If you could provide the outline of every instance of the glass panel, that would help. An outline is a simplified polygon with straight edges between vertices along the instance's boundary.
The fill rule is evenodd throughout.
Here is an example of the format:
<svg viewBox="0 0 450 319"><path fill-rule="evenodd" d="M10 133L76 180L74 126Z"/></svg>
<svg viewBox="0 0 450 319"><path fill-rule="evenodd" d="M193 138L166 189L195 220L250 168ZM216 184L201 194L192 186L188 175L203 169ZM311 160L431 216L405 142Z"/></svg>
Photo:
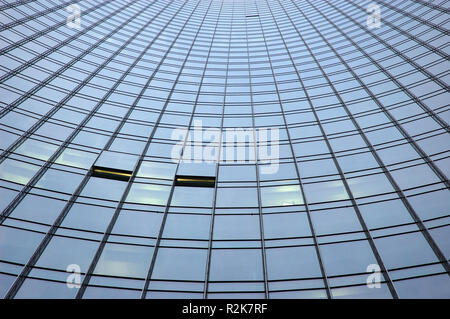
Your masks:
<svg viewBox="0 0 450 319"><path fill-rule="evenodd" d="M311 232L308 220L306 213L287 213L283 214L266 214L263 216L264 224L264 234L265 238L281 238L296 237L311 236Z"/></svg>
<svg viewBox="0 0 450 319"><path fill-rule="evenodd" d="M258 207L258 202L256 188L217 188L217 194L216 207Z"/></svg>
<svg viewBox="0 0 450 319"><path fill-rule="evenodd" d="M203 280L205 276L207 250L192 249L159 248L152 276L153 279L191 280Z"/></svg>
<svg viewBox="0 0 450 319"><path fill-rule="evenodd" d="M80 196L93 197L97 199L114 200L119 201L127 184L126 182L100 178L95 177L91 177L81 193Z"/></svg>
<svg viewBox="0 0 450 319"><path fill-rule="evenodd" d="M211 207L214 193L214 188L199 187L195 187L175 186L174 191L171 202L171 206L176 206L199 207Z"/></svg>
<svg viewBox="0 0 450 319"><path fill-rule="evenodd" d="M44 280L32 279L27 278L24 282L17 293L14 299L20 299L24 298L29 299L74 299L79 289L74 288L70 289L65 283L53 282Z"/></svg>
<svg viewBox="0 0 450 319"><path fill-rule="evenodd" d="M159 178L164 179L168 179L173 180L176 168L176 164L167 163L153 162L148 162L144 161L141 165L139 170L137 174L138 177Z"/></svg>
<svg viewBox="0 0 450 319"><path fill-rule="evenodd" d="M343 183L339 180L335 181L315 183L307 183L303 184L306 198L308 202L312 203L313 202L320 202L341 200L349 199Z"/></svg>
<svg viewBox="0 0 450 319"><path fill-rule="evenodd" d="M262 206L282 206L299 205L303 204L303 201L299 185L288 185L284 186L266 187L261 187L261 194Z"/></svg>
<svg viewBox="0 0 450 319"><path fill-rule="evenodd" d="M11 159L7 159L0 164L0 178L16 183L23 184L27 184L34 175L38 170L39 166L17 161Z"/></svg>
<svg viewBox="0 0 450 319"><path fill-rule="evenodd" d="M342 208L316 211L311 212L311 216L314 226L317 235L320 235L347 232L363 230L356 215L354 208L350 207L346 208Z"/></svg>
<svg viewBox="0 0 450 319"><path fill-rule="evenodd" d="M208 239L210 230L210 223L211 217L209 216L198 215L182 214L168 214L165 224L164 228L163 237L166 238L191 239Z"/></svg>
<svg viewBox="0 0 450 319"><path fill-rule="evenodd" d="M89 152L77 150L76 149L66 148L56 160L55 163L65 165L87 169L91 167L97 156L98 155Z"/></svg>
<svg viewBox="0 0 450 319"><path fill-rule="evenodd" d="M179 175L203 176L215 176L216 167L216 163L201 162L199 163L193 163L183 162L184 161L180 162L179 167L177 173Z"/></svg>
<svg viewBox="0 0 450 319"><path fill-rule="evenodd" d="M137 161L138 157L134 155L127 154L114 152L110 151L103 151L95 163L95 167L96 166L107 168L119 169L129 171L133 171Z"/></svg>
<svg viewBox="0 0 450 319"><path fill-rule="evenodd" d="M267 260L268 279L272 280L317 277L321 276L320 268L314 247L292 247L288 248L272 248L266 250Z"/></svg>
<svg viewBox="0 0 450 319"><path fill-rule="evenodd" d="M29 138L23 144L19 146L15 152L16 153L46 161L48 160L58 147L55 145L40 141Z"/></svg>
<svg viewBox="0 0 450 319"><path fill-rule="evenodd" d="M0 227L0 259L3 260L25 264L34 252L44 236L43 234L1 226Z"/></svg>
<svg viewBox="0 0 450 319"><path fill-rule="evenodd" d="M12 217L26 220L39 222L49 224L53 224L54 220L60 213L64 206L65 206L66 202L39 196L27 194L10 215Z"/></svg>
<svg viewBox="0 0 450 319"><path fill-rule="evenodd" d="M259 215L227 215L223 216L217 215L214 220L214 232L213 239L257 239L261 237L259 223Z"/></svg>
<svg viewBox="0 0 450 319"><path fill-rule="evenodd" d="M120 213L118 218L115 223L113 228L112 233L117 234L121 234L139 236L156 237L159 233L161 223L163 215L162 213L158 213L138 211L132 211L122 210Z"/></svg>
<svg viewBox="0 0 450 319"><path fill-rule="evenodd" d="M398 224L409 223L413 221L406 208L400 200L391 200L383 202L375 203L371 203L367 205L359 205L359 209L366 223L369 228L376 228L381 227L392 226Z"/></svg>
<svg viewBox="0 0 450 319"><path fill-rule="evenodd" d="M321 245L320 249L326 271L329 276L358 273L365 273L368 265L377 263L369 244L367 241L356 241L352 242L349 242Z"/></svg>
<svg viewBox="0 0 450 319"><path fill-rule="evenodd" d="M75 203L67 214L62 223L61 226L73 228L83 229L101 232L105 231L114 213L114 209L105 207L89 205Z"/></svg>
<svg viewBox="0 0 450 319"><path fill-rule="evenodd" d="M139 299L142 293L138 290L115 289L115 288L92 287L87 287L82 299Z"/></svg>
<svg viewBox="0 0 450 319"><path fill-rule="evenodd" d="M336 288L331 289L332 294L333 298L340 299L392 299L392 296L386 284L380 284L380 287L369 288L367 285L350 287Z"/></svg>
<svg viewBox="0 0 450 319"><path fill-rule="evenodd" d="M256 171L254 165L231 165L227 166L221 165L219 168L219 181L256 181Z"/></svg>
<svg viewBox="0 0 450 319"><path fill-rule="evenodd" d="M89 266L99 244L98 242L54 236L43 252L36 264L37 266L60 269L65 271L68 265L75 264L79 265L81 269L81 272L87 272Z"/></svg>
<svg viewBox="0 0 450 319"><path fill-rule="evenodd" d="M325 290L307 290L303 291L296 291L274 292L270 292L269 296L270 296L271 299L326 299L327 297Z"/></svg>
<svg viewBox="0 0 450 319"><path fill-rule="evenodd" d="M105 245L104 249L95 269L94 273L105 275L131 277L142 278L146 278L148 271L154 248L152 247L138 246L109 243Z"/></svg>
<svg viewBox="0 0 450 319"><path fill-rule="evenodd" d="M263 280L262 265L262 257L260 249L213 249L211 255L210 281L217 281L242 280Z"/></svg>
<svg viewBox="0 0 450 319"><path fill-rule="evenodd" d="M39 180L36 184L36 186L45 189L63 192L71 194L74 192L83 178L83 175L79 174L76 174L49 168Z"/></svg>
<svg viewBox="0 0 450 319"><path fill-rule="evenodd" d="M448 299L450 296L450 279L447 273L442 275L430 276L421 278L417 278L405 280L397 281L394 284L400 298L408 298L431 299Z"/></svg>
<svg viewBox="0 0 450 319"><path fill-rule="evenodd" d="M4 274L0 274L0 298L4 298L4 296L7 292L15 280L17 276L13 276Z"/></svg>
<svg viewBox="0 0 450 319"><path fill-rule="evenodd" d="M375 243L384 263L388 269L393 268L416 265L425 263L429 263L437 261L437 258L421 233L417 233L403 234L405 235L392 236L375 239Z"/></svg>
<svg viewBox="0 0 450 319"><path fill-rule="evenodd" d="M143 204L162 205L166 205L169 195L170 191L170 187L168 186L150 184L134 183L131 188L126 200L128 202Z"/></svg>

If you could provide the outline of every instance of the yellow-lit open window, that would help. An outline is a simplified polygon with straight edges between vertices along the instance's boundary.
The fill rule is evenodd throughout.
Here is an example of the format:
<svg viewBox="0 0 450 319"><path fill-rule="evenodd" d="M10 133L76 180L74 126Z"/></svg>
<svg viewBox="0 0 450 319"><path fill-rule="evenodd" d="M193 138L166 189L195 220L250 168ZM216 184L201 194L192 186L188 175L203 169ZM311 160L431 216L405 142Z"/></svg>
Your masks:
<svg viewBox="0 0 450 319"><path fill-rule="evenodd" d="M175 185L178 186L202 187L214 187L215 185L215 177L203 176L193 176L181 175L177 175L175 178Z"/></svg>
<svg viewBox="0 0 450 319"><path fill-rule="evenodd" d="M93 166L92 169L92 176L110 179L125 181L129 181L130 178L132 174L132 171L104 167L98 166Z"/></svg>

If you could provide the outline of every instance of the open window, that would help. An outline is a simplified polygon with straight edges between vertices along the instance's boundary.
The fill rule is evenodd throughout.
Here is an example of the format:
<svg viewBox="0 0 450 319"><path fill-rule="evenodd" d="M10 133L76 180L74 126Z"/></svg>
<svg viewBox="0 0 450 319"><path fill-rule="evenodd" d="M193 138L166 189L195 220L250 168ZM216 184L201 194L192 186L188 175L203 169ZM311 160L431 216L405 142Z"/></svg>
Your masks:
<svg viewBox="0 0 450 319"><path fill-rule="evenodd" d="M118 169L105 167L97 166L93 166L92 169L92 176L110 179L125 181L129 181L130 178L132 174L132 171Z"/></svg>
<svg viewBox="0 0 450 319"><path fill-rule="evenodd" d="M133 155L109 151L103 151L99 157L93 165L91 169L93 177L97 177L115 180L125 181L129 181L133 173L137 160L137 156Z"/></svg>
<svg viewBox="0 0 450 319"><path fill-rule="evenodd" d="M175 177L175 186L203 187L215 187L216 176L216 163L208 163L204 162L200 163L185 163L181 162L177 174Z"/></svg>
<svg viewBox="0 0 450 319"><path fill-rule="evenodd" d="M175 185L178 186L202 187L214 187L215 185L215 177L205 176L199 176L181 175L177 175L175 181Z"/></svg>

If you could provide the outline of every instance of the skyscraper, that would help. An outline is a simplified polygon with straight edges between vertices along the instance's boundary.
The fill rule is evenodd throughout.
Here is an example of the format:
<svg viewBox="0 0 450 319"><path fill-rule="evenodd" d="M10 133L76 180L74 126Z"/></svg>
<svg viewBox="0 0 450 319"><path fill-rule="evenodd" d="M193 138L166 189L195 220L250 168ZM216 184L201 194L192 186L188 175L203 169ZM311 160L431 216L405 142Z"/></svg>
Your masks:
<svg viewBox="0 0 450 319"><path fill-rule="evenodd" d="M141 0L19 1L0 0L0 212L0 297L9 298L450 298L450 199L449 79L449 1L198 0L150 1Z"/></svg>

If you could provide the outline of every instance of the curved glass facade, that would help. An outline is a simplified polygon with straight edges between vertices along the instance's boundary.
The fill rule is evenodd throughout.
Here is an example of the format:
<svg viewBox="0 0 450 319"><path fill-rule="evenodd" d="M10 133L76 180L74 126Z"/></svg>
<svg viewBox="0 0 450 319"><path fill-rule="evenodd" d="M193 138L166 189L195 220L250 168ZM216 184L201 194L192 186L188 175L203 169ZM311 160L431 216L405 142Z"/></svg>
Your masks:
<svg viewBox="0 0 450 319"><path fill-rule="evenodd" d="M450 20L448 1L337 1L295 0L55 1L0 1L0 275L0 297L11 298L450 298L450 195L449 84L450 80L449 35Z"/></svg>

